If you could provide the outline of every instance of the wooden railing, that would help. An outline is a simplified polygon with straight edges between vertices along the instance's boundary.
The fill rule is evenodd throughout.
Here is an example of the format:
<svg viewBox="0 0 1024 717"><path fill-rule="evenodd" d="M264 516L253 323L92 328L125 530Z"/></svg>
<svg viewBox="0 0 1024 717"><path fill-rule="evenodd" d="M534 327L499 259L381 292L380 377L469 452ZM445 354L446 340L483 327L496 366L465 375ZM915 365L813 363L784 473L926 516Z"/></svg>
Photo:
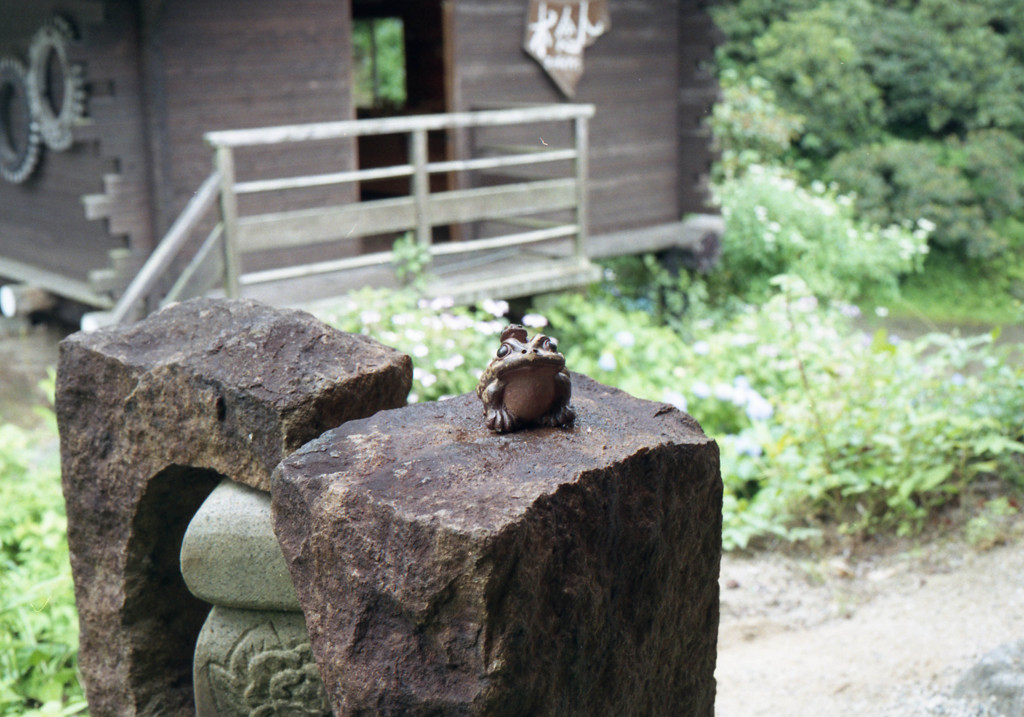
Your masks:
<svg viewBox="0 0 1024 717"><path fill-rule="evenodd" d="M82 327L133 320L145 305L161 304L205 292L212 272L221 277L225 295L237 298L244 286L392 262L393 251L379 251L325 261L244 272L245 256L260 252L342 241L380 234L411 232L433 257L512 247L555 239L573 239L575 261L586 264L588 120L594 115L594 105L560 104L467 112L372 119L213 132L205 136L215 153L215 168L111 311L87 315ZM310 142L395 134L407 135L408 162L396 165L304 176L239 181L236 175L236 151ZM428 132L559 122L572 122L572 146L507 147L485 156L439 161L428 159ZM314 208L248 215L239 212L239 196L340 185L404 177L410 178L409 195ZM460 188L431 192L431 175L527 167L560 162L570 164L568 176L524 180L493 186L473 186L470 181L454 182ZM529 229L510 234L434 244L432 227L495 220ZM219 216L216 225L165 294L154 303L153 293L170 282L167 273L188 243L190 236L219 197ZM525 215L568 211L572 219L564 222Z"/></svg>

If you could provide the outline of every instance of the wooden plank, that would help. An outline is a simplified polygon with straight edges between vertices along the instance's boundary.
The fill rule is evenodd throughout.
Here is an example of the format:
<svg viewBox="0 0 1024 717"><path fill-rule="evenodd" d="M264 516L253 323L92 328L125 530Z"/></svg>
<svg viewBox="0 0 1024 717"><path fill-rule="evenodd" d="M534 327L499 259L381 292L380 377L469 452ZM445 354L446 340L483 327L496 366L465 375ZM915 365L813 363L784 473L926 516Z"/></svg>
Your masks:
<svg viewBox="0 0 1024 717"><path fill-rule="evenodd" d="M243 254L363 236L411 230L416 227L415 200L410 196L311 210L306 210L240 218L238 222L238 246ZM572 179L557 179L530 183L450 191L431 195L428 204L428 212L432 226L453 224L571 208L575 202L576 181Z"/></svg>
<svg viewBox="0 0 1024 717"><path fill-rule="evenodd" d="M448 255L518 246L577 235L577 226L573 224L568 224L531 231L497 237L434 245L431 249L432 255Z"/></svg>
<svg viewBox="0 0 1024 717"><path fill-rule="evenodd" d="M575 202L576 179L568 178L454 191L431 196L431 215L435 225L451 224L560 210L573 207Z"/></svg>
<svg viewBox="0 0 1024 717"><path fill-rule="evenodd" d="M254 180L235 183L234 190L236 194L246 194L304 188L325 186L344 183L411 176L413 172L412 166L408 165L386 167L322 174L312 176L265 180Z"/></svg>
<svg viewBox="0 0 1024 717"><path fill-rule="evenodd" d="M415 227L415 206L411 197L397 198L350 204L324 209L301 210L239 218L238 226L238 249L244 254L382 233L405 231Z"/></svg>
<svg viewBox="0 0 1024 717"><path fill-rule="evenodd" d="M42 268L7 256L0 256L0 263L4 277L35 287L46 290L56 295L65 297L93 307L106 309L112 306L113 302L109 297L93 291L86 282L72 279L61 273Z"/></svg>
<svg viewBox="0 0 1024 717"><path fill-rule="evenodd" d="M120 323L133 314L139 302L148 296L189 239L195 226L215 202L218 196L222 177L220 173L214 172L208 177L175 223L122 294L111 313L112 323Z"/></svg>
<svg viewBox="0 0 1024 717"><path fill-rule="evenodd" d="M580 116L593 116L595 109L593 105L581 104L559 104L515 109L384 118L367 120L355 120L212 132L206 133L205 138L210 145L236 147L353 137L376 134L397 134L420 130L424 131L492 126L573 119Z"/></svg>

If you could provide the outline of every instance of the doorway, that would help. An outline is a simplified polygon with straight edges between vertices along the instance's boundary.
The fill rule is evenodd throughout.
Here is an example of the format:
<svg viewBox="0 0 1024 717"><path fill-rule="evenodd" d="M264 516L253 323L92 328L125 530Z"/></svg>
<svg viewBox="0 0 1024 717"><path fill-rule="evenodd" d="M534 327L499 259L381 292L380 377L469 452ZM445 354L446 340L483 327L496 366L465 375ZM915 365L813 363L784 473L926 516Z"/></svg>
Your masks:
<svg viewBox="0 0 1024 717"><path fill-rule="evenodd" d="M353 105L358 119L440 113L450 111L446 69L450 55L447 0L427 0L419 2L404 0L352 0L353 53L352 62ZM409 163L409 152L405 135L371 135L358 137L358 165L361 170ZM409 195L410 189L408 178L394 178L361 182L360 200L369 200ZM431 132L428 137L428 156L430 161L442 161L450 157L450 143L446 132ZM434 173L431 177L431 192L449 189L448 176Z"/></svg>

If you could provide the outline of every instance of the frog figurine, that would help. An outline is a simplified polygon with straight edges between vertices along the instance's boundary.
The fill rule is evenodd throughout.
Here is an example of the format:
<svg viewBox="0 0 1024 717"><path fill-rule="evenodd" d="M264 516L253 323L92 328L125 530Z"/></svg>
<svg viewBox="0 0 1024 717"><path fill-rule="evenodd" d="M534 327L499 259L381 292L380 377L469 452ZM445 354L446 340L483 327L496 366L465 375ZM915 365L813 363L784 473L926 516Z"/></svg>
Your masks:
<svg viewBox="0 0 1024 717"><path fill-rule="evenodd" d="M558 352L556 339L538 333L529 341L526 328L513 323L505 329L500 337L501 345L481 376L476 392L484 404L486 426L493 432L503 433L517 430L528 425L553 426L568 426L575 420L575 413L569 405L571 394L571 380L562 354Z"/></svg>

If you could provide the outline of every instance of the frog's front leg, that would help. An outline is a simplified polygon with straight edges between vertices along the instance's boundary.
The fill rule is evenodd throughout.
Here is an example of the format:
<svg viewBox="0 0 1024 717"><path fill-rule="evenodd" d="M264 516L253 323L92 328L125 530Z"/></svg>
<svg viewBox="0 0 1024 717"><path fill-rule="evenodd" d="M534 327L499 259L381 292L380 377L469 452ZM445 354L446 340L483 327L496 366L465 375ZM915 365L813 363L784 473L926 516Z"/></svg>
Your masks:
<svg viewBox="0 0 1024 717"><path fill-rule="evenodd" d="M494 380L484 391L481 397L485 407L485 424L489 430L499 433L504 433L515 429L516 421L512 415L505 407L503 402L504 392L506 385L506 381Z"/></svg>
<svg viewBox="0 0 1024 717"><path fill-rule="evenodd" d="M546 415L540 419L540 424L553 427L566 426L571 425L575 418L575 412L569 405L571 397L571 379L567 370L563 369L556 374L554 379L555 387L555 396L551 408Z"/></svg>

